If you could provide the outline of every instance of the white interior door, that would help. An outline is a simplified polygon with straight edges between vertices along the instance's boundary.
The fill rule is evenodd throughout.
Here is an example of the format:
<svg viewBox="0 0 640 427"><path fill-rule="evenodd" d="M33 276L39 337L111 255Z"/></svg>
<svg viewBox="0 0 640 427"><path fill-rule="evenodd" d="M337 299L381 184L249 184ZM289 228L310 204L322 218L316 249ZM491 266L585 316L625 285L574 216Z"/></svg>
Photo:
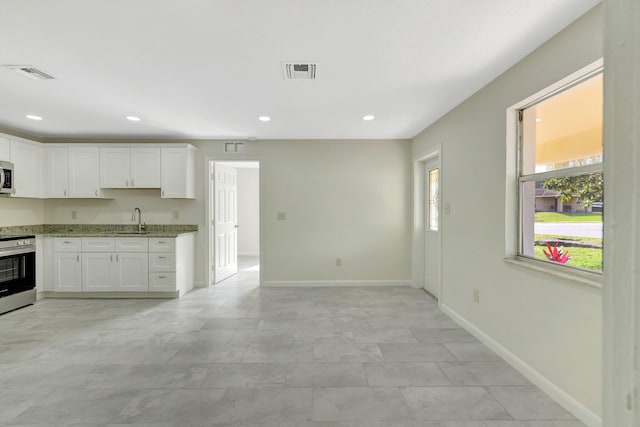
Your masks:
<svg viewBox="0 0 640 427"><path fill-rule="evenodd" d="M439 298L441 253L440 252L440 172L439 158L431 159L426 162L425 177L425 187L426 192L425 197L426 204L425 209L425 282L424 286L427 291L437 298Z"/></svg>
<svg viewBox="0 0 640 427"><path fill-rule="evenodd" d="M214 283L217 283L237 273L237 174L235 169L215 162L212 175L213 183L213 195L212 199L213 205L209 211L213 213L212 226L212 239L214 247L212 264L214 271Z"/></svg>

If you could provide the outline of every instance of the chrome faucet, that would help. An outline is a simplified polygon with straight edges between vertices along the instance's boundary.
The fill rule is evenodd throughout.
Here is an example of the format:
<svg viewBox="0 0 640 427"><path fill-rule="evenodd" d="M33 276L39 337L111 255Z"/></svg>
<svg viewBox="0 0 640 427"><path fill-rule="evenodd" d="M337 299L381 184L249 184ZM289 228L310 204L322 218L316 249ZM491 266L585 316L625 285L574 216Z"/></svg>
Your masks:
<svg viewBox="0 0 640 427"><path fill-rule="evenodd" d="M142 233L146 228L146 224L142 224L142 214L140 208L136 207L133 212L131 220L135 222L136 214L137 211L138 215L138 233Z"/></svg>

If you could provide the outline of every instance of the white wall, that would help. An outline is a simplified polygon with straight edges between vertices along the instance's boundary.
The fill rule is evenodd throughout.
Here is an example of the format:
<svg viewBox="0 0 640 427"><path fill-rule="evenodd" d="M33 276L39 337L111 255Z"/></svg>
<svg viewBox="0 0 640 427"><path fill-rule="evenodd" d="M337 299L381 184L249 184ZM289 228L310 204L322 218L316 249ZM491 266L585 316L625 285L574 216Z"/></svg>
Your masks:
<svg viewBox="0 0 640 427"><path fill-rule="evenodd" d="M237 168L238 226L238 255L259 255L259 249L259 169L255 168Z"/></svg>
<svg viewBox="0 0 640 427"><path fill-rule="evenodd" d="M602 8L598 6L417 136L413 144L414 159L442 143L442 203L451 203L451 213L442 217L443 255L442 273L444 285L442 303L487 336L567 394L563 403L572 404L590 424L596 423L601 413L601 302L601 289L505 263L505 189L506 185L505 112L508 107L602 57ZM480 290L480 304L475 304L472 299L474 287ZM418 241L422 231L418 226L414 232L414 240ZM414 280L421 281L419 270L414 268Z"/></svg>
<svg viewBox="0 0 640 427"><path fill-rule="evenodd" d="M42 224L44 216L43 208L45 203L41 200L35 199L24 199L18 198L0 197L0 227L23 225L27 225Z"/></svg>
<svg viewBox="0 0 640 427"><path fill-rule="evenodd" d="M196 239L196 284L204 287L207 267L207 244L205 212L205 165L208 160L260 160L260 174L263 206L261 254L262 281L279 282L297 281L386 280L409 281L411 256L411 178L410 174L411 142L404 140L358 140L302 141L289 140L247 142L246 153L239 155L224 155L222 141L197 141L192 143L198 147L196 162L196 200L160 200L159 190L117 190L114 200L45 200L44 223L128 223L134 206L141 207L146 223L198 224L200 230ZM277 221L277 212L286 212L286 221ZM343 257L344 267L336 267L334 260ZM77 210L78 220L71 220L71 210ZM172 217L175 211L179 211L179 220Z"/></svg>

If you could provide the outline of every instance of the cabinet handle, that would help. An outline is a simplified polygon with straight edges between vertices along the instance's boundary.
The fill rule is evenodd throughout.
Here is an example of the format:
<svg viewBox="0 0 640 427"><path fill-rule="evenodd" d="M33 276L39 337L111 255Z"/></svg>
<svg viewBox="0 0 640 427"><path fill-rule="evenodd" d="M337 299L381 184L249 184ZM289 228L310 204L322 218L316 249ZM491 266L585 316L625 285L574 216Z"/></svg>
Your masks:
<svg viewBox="0 0 640 427"><path fill-rule="evenodd" d="M80 262L80 257L81 256L77 255L77 262Z"/></svg>
<svg viewBox="0 0 640 427"><path fill-rule="evenodd" d="M62 243L67 244L71 244L71 242L69 241L65 241Z"/></svg>
<svg viewBox="0 0 640 427"><path fill-rule="evenodd" d="M129 180L127 177L125 185L127 188L129 185Z"/></svg>
<svg viewBox="0 0 640 427"><path fill-rule="evenodd" d="M95 192L95 196L98 197L98 191L96 188Z"/></svg>
<svg viewBox="0 0 640 427"><path fill-rule="evenodd" d="M165 191L163 189L162 191L162 197L166 196L165 195Z"/></svg>
<svg viewBox="0 0 640 427"><path fill-rule="evenodd" d="M119 256L117 253L116 257L116 261L119 262Z"/></svg>
<svg viewBox="0 0 640 427"><path fill-rule="evenodd" d="M134 179L132 179L131 182L131 186L134 187Z"/></svg>
<svg viewBox="0 0 640 427"><path fill-rule="evenodd" d="M113 254L111 254L110 259L112 263L113 261Z"/></svg>
<svg viewBox="0 0 640 427"><path fill-rule="evenodd" d="M164 241L158 241L157 244L166 244L166 242Z"/></svg>
<svg viewBox="0 0 640 427"><path fill-rule="evenodd" d="M158 276L159 279L165 279L168 277L166 276Z"/></svg>
<svg viewBox="0 0 640 427"><path fill-rule="evenodd" d="M65 189L64 192L64 197L67 197L67 189Z"/></svg>
<svg viewBox="0 0 640 427"><path fill-rule="evenodd" d="M168 257L164 256L158 256L158 259L165 259Z"/></svg>

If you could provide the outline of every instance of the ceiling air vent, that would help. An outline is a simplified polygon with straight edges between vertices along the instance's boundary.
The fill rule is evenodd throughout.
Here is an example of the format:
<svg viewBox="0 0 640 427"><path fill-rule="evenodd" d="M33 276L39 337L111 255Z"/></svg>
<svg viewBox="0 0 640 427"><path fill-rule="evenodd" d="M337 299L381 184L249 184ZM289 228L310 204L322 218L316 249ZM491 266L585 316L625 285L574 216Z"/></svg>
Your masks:
<svg viewBox="0 0 640 427"><path fill-rule="evenodd" d="M34 80L50 80L54 79L54 77L32 66L28 65L4 65L5 68L9 69L18 73L24 76Z"/></svg>
<svg viewBox="0 0 640 427"><path fill-rule="evenodd" d="M304 79L316 79L317 63L303 62L288 62L282 63L283 71L283 76L285 80Z"/></svg>

